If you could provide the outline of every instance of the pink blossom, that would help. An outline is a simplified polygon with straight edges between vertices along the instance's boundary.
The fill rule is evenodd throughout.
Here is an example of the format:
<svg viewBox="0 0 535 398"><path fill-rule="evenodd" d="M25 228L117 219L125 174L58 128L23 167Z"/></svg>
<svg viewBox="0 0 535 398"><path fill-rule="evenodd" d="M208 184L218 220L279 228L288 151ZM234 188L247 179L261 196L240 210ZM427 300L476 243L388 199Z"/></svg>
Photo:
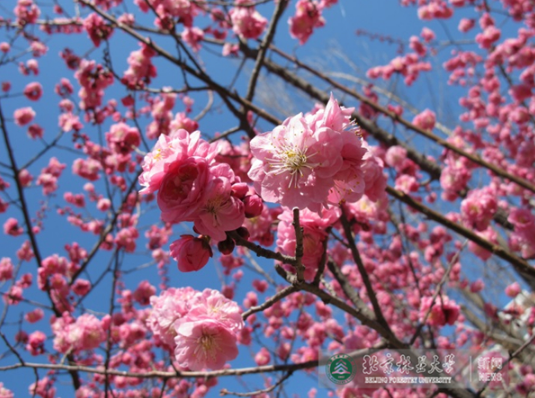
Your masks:
<svg viewBox="0 0 535 398"><path fill-rule="evenodd" d="M25 316L26 321L30 323L35 323L39 321L43 318L44 314L43 310L39 308L37 308L27 313Z"/></svg>
<svg viewBox="0 0 535 398"><path fill-rule="evenodd" d="M0 260L0 282L10 281L13 277L13 265L11 259L5 257Z"/></svg>
<svg viewBox="0 0 535 398"><path fill-rule="evenodd" d="M21 235L24 231L22 227L18 225L20 224L17 222L19 221L14 218L9 218L4 224L4 232L6 235L17 236Z"/></svg>
<svg viewBox="0 0 535 398"><path fill-rule="evenodd" d="M26 348L30 353L31 355L36 356L42 354L44 351L44 343L46 339L46 335L40 331L35 331L29 335L28 342Z"/></svg>
<svg viewBox="0 0 535 398"><path fill-rule="evenodd" d="M174 338L176 334L174 327L175 322L186 315L190 308L192 300L197 292L191 288L187 287L178 289L170 288L162 292L161 296L152 296L150 299L152 310L147 320L147 325L160 340L170 348L174 348Z"/></svg>
<svg viewBox="0 0 535 398"><path fill-rule="evenodd" d="M199 162L201 157L209 166L215 157L216 153L216 147L201 139L198 131L191 134L186 130L180 129L167 136L160 136L153 150L145 156L142 166L143 172L139 179L140 183L144 188L140 191L143 193L151 193L156 191L160 188L163 179L171 168L178 168L184 162L190 158L191 165Z"/></svg>
<svg viewBox="0 0 535 398"><path fill-rule="evenodd" d="M28 107L24 107L26 108L20 108L16 110L15 109L14 115L15 123L20 126L23 126L28 124L32 122L35 116L35 112L32 108Z"/></svg>
<svg viewBox="0 0 535 398"><path fill-rule="evenodd" d="M296 5L296 12L294 16L290 18L288 22L290 26L290 35L294 38L298 39L301 45L305 44L309 37L312 35L314 28L324 27L325 22L321 14L321 6L315 1L303 0L299 0Z"/></svg>
<svg viewBox="0 0 535 398"><path fill-rule="evenodd" d="M237 357L238 353L236 342L236 336L227 329L224 325L217 321L207 319L203 320L186 322L181 322L176 329L177 335L175 339L176 346L175 351L175 357L177 362L182 366L187 367L195 372L206 368L214 370L222 369L227 361L233 360Z"/></svg>
<svg viewBox="0 0 535 398"><path fill-rule="evenodd" d="M40 10L38 6L31 0L18 0L17 4L14 10L14 12L17 18L17 23L21 26L28 24L32 24L36 22L40 14Z"/></svg>
<svg viewBox="0 0 535 398"><path fill-rule="evenodd" d="M300 211L300 224L303 229L303 256L302 261L305 267L305 278L310 281L314 276L319 264L323 251L323 242L326 237L325 228L331 225L338 219L340 214L338 209L334 208L330 210L325 209L319 214L306 209ZM277 244L278 250L284 254L291 256L295 256L296 244L295 230L293 224L293 212L286 208L283 213L278 217L280 221L277 228Z"/></svg>
<svg viewBox="0 0 535 398"><path fill-rule="evenodd" d="M147 281L141 281L136 289L133 294L133 299L141 305L150 305L150 297L154 295L157 289Z"/></svg>
<svg viewBox="0 0 535 398"><path fill-rule="evenodd" d="M264 366L270 363L271 361L271 356L268 350L264 347L262 347L259 352L255 355L255 361L258 366Z"/></svg>
<svg viewBox="0 0 535 398"><path fill-rule="evenodd" d="M101 164L96 160L91 158L85 159L77 158L73 163L72 169L73 173L77 175L90 181L95 181L99 179L99 173L102 168Z"/></svg>
<svg viewBox="0 0 535 398"><path fill-rule="evenodd" d="M513 282L515 283L512 283L506 287L505 292L508 297L514 298L521 292L521 288L518 282Z"/></svg>
<svg viewBox="0 0 535 398"><path fill-rule="evenodd" d="M36 382L37 383L32 383L29 387L29 395L34 396L34 395L38 396L42 398L54 398L55 396L56 389L53 385L53 380L47 377L43 377L43 378Z"/></svg>
<svg viewBox="0 0 535 398"><path fill-rule="evenodd" d="M263 208L263 203L261 198L258 195L254 194L253 195L249 195L244 198L244 209L246 218L251 218L259 216L262 212Z"/></svg>
<svg viewBox="0 0 535 398"><path fill-rule="evenodd" d="M229 13L231 19L233 31L238 35L245 39L256 39L262 34L268 22L266 18L265 18L252 7L236 7L231 9Z"/></svg>
<svg viewBox="0 0 535 398"><path fill-rule="evenodd" d="M74 293L79 296L84 296L88 294L91 289L91 284L89 281L84 279L78 278L72 286L71 288Z"/></svg>
<svg viewBox="0 0 535 398"><path fill-rule="evenodd" d="M118 123L111 126L110 131L106 133L106 139L110 147L115 153L122 154L128 154L140 145L141 139L139 132L137 128L131 127L124 123Z"/></svg>
<svg viewBox="0 0 535 398"><path fill-rule="evenodd" d="M231 195L231 183L235 176L227 164L221 164L211 168L212 177L206 188L206 193L198 216L195 220L195 228L202 234L210 236L214 241L224 241L226 237L225 231L230 231L235 230L241 226L245 218L244 210L242 201Z"/></svg>
<svg viewBox="0 0 535 398"><path fill-rule="evenodd" d="M489 259L492 255L492 252L489 251L480 246L476 243L471 240L468 244L468 249L478 257L485 261ZM492 227L488 227L486 230L476 233L480 236L484 238L494 244L498 244L497 239L497 234Z"/></svg>
<svg viewBox="0 0 535 398"><path fill-rule="evenodd" d="M163 221L175 223L183 221L196 221L204 204L210 177L210 171L208 163L204 158L196 157L191 157L182 161L177 161L169 166L160 184L157 199L158 205L162 213L161 216ZM160 176L152 175L152 183Z"/></svg>
<svg viewBox="0 0 535 398"><path fill-rule="evenodd" d="M484 29L483 33L476 35L476 41L480 46L481 48L485 49L489 49L495 42L499 40L501 35L501 31L497 28L492 25Z"/></svg>
<svg viewBox="0 0 535 398"><path fill-rule="evenodd" d="M104 19L95 13L91 13L84 21L83 25L95 47L99 47L102 40L107 40L111 36L113 32L113 28L105 23Z"/></svg>
<svg viewBox="0 0 535 398"><path fill-rule="evenodd" d="M423 38L426 43L428 43L435 39L436 37L435 33L430 29L426 27L424 27L421 32L420 36Z"/></svg>
<svg viewBox="0 0 535 398"><path fill-rule="evenodd" d="M1 42L0 45L0 52L1 50L4 54L5 53L9 52L11 47L9 43L5 42Z"/></svg>
<svg viewBox="0 0 535 398"><path fill-rule="evenodd" d="M474 19L462 18L459 23L458 28L461 32L465 33L472 29L475 25L475 21Z"/></svg>
<svg viewBox="0 0 535 398"><path fill-rule="evenodd" d="M204 31L199 28L195 27L189 28L187 26L183 33L182 31L181 37L187 44L191 46L194 51L199 51L201 47L201 43L204 37Z"/></svg>
<svg viewBox="0 0 535 398"><path fill-rule="evenodd" d="M400 146L392 146L388 148L388 149L385 155L385 162L390 166L396 168L400 166L407 157L407 150Z"/></svg>
<svg viewBox="0 0 535 398"><path fill-rule="evenodd" d="M89 314L84 314L77 318L74 322L70 317L65 315L61 318L57 318L52 325L52 330L55 335L54 344L54 348L63 353L65 353L72 348L75 352L82 350L89 350L97 348L100 344L106 340L106 333L102 325L102 322L93 315Z"/></svg>
<svg viewBox="0 0 535 398"><path fill-rule="evenodd" d="M0 382L0 398L14 398L14 393L5 387L4 386L2 382Z"/></svg>
<svg viewBox="0 0 535 398"><path fill-rule="evenodd" d="M289 119L269 133L258 135L251 141L251 150L254 157L251 169L248 175L255 183L255 188L265 201L277 203L291 208L296 207L303 209L310 206L318 209L318 205L324 202L333 183L332 177L339 171L342 165L342 159L334 154L340 152L342 142L339 135L330 129L325 129L321 137L317 137L306 123L301 114Z"/></svg>
<svg viewBox="0 0 535 398"><path fill-rule="evenodd" d="M468 225L480 231L485 230L489 225L493 217L497 210L497 202L495 193L488 189L482 189L480 190L472 190L467 197L461 203L461 212L464 222Z"/></svg>
<svg viewBox="0 0 535 398"><path fill-rule="evenodd" d="M198 122L192 119L188 118L184 112L179 112L175 114L175 118L171 121L169 126L170 130L175 131L180 129L184 129L190 133L192 133L197 130L199 125Z"/></svg>
<svg viewBox="0 0 535 398"><path fill-rule="evenodd" d="M40 83L38 82L34 82L27 84L24 90L24 94L28 99L32 101L36 101L40 99L42 95L42 87ZM28 123L23 123L26 124Z"/></svg>
<svg viewBox="0 0 535 398"><path fill-rule="evenodd" d="M239 306L234 302L226 298L218 291L210 289L206 289L201 293L196 295L194 300L191 303L191 308L189 313L187 319L197 321L204 319L210 319L216 321L233 333L237 333L243 326L243 322Z"/></svg>
<svg viewBox="0 0 535 398"><path fill-rule="evenodd" d="M431 326L435 326L454 325L460 314L460 308L455 302L444 296L440 296L435 299L433 307L433 298L428 296L421 298L420 313L420 321L423 322L425 316L432 305L432 308L426 322Z"/></svg>
<svg viewBox="0 0 535 398"><path fill-rule="evenodd" d="M43 137L43 133L44 131L42 127L37 124L33 124L28 127L27 133L30 138L34 139Z"/></svg>
<svg viewBox="0 0 535 398"><path fill-rule="evenodd" d="M435 113L431 111L427 109L415 116L413 120L413 124L425 130L432 130L434 127L436 122L436 118Z"/></svg>
<svg viewBox="0 0 535 398"><path fill-rule="evenodd" d="M173 242L170 246L171 255L178 263L178 267L180 271L185 272L197 271L203 268L208 262L209 258L213 255L210 247L205 238L196 238L190 235L181 235L180 239Z"/></svg>

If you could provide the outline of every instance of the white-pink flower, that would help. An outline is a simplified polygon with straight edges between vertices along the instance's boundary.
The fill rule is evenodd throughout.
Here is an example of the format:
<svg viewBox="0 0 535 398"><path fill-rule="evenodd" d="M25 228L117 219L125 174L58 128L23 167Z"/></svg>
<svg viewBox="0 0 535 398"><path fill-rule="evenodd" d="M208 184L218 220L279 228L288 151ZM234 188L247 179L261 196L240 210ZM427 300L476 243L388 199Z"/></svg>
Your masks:
<svg viewBox="0 0 535 398"><path fill-rule="evenodd" d="M332 95L327 106L306 117L301 114L287 119L284 123L268 133L257 135L250 143L251 151L254 157L248 176L253 180L256 190L265 201L277 203L290 208L308 209L319 213L324 205L358 201L364 193L371 192L375 198L385 187L380 178L382 174L382 162L374 157L369 148L363 143L358 135L358 128L349 121L353 108L341 108Z"/></svg>
<svg viewBox="0 0 535 398"><path fill-rule="evenodd" d="M215 370L223 368L226 362L235 359L238 354L237 342L236 337L228 328L219 321L208 319L181 323L176 329L177 335L174 340L176 344L175 353L176 360L183 366L195 371L201 370L206 368Z"/></svg>

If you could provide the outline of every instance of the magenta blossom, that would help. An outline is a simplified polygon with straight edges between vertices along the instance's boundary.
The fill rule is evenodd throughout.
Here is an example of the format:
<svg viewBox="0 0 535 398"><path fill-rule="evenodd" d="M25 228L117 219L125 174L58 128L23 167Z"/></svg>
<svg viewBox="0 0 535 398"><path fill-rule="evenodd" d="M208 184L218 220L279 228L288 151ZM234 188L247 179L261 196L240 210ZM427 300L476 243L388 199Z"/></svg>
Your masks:
<svg viewBox="0 0 535 398"><path fill-rule="evenodd" d="M181 235L180 239L173 242L170 246L171 255L178 263L178 267L180 271L185 272L197 271L203 268L207 263L209 259L213 255L210 246L204 237L196 238L190 235Z"/></svg>

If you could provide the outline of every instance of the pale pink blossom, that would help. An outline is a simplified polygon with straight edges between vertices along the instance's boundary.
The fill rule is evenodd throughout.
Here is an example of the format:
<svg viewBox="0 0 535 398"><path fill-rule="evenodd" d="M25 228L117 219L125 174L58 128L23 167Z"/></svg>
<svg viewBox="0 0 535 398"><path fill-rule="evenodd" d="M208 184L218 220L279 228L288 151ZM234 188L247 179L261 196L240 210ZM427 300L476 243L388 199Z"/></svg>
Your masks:
<svg viewBox="0 0 535 398"><path fill-rule="evenodd" d="M321 5L315 1L303 0L299 0L296 4L296 10L295 15L288 20L290 27L290 35L294 38L298 39L301 45L305 44L306 42L312 34L315 28L323 27L326 23L321 14Z"/></svg>
<svg viewBox="0 0 535 398"><path fill-rule="evenodd" d="M23 126L28 124L32 122L35 116L35 112L32 108L28 107L24 107L26 108L20 108L16 110L15 109L14 115L15 123L20 126Z"/></svg>
<svg viewBox="0 0 535 398"><path fill-rule="evenodd" d="M262 34L268 22L261 14L252 7L236 7L231 9L229 13L231 19L233 31L238 35L246 39L256 39Z"/></svg>
<svg viewBox="0 0 535 398"><path fill-rule="evenodd" d="M390 166L396 168L400 166L407 157L407 150L400 146L392 146L388 148L388 149L385 155L385 162Z"/></svg>
<svg viewBox="0 0 535 398"><path fill-rule="evenodd" d="M168 348L174 348L174 338L176 334L174 327L175 322L186 315L189 311L193 299L197 292L189 287L184 288L170 288L164 291L158 296L151 296L150 303L152 307L151 313L147 319L147 325L162 343L166 344Z"/></svg>
<svg viewBox="0 0 535 398"><path fill-rule="evenodd" d="M255 355L255 361L258 366L264 366L270 363L271 361L271 355L268 350L264 347L262 347L259 352Z"/></svg>
<svg viewBox="0 0 535 398"><path fill-rule="evenodd" d="M14 398L14 396L13 392L5 387L4 386L2 382L0 382L0 398Z"/></svg>
<svg viewBox="0 0 535 398"><path fill-rule="evenodd" d="M214 370L222 369L227 361L231 361L237 357L238 353L236 336L226 327L218 321L207 319L197 321L181 322L176 329L177 335L175 338L176 347L174 352L176 361L182 366L186 367L194 371L202 370L207 368Z"/></svg>
<svg viewBox="0 0 535 398"><path fill-rule="evenodd" d="M0 282L10 281L13 277L13 272L14 268L12 262L10 258L5 257L0 260Z"/></svg>
<svg viewBox="0 0 535 398"><path fill-rule="evenodd" d="M4 224L3 229L4 227L4 232L6 235L17 236L21 235L24 231L22 227L19 224L17 219L13 218L9 218Z"/></svg>
<svg viewBox="0 0 535 398"><path fill-rule="evenodd" d="M511 298L515 298L521 291L521 288L518 282L514 282L507 286L505 290L506 295Z"/></svg>
<svg viewBox="0 0 535 398"><path fill-rule="evenodd" d="M188 314L188 319L196 321L204 319L211 319L218 322L232 332L237 333L243 327L242 312L236 303L224 297L221 293L216 290L210 289L206 289L201 293L196 295L194 300L191 303L191 308Z"/></svg>
<svg viewBox="0 0 535 398"><path fill-rule="evenodd" d="M433 130L434 127L436 122L436 118L435 113L428 109L426 109L414 117L413 122L413 124L422 129L427 130Z"/></svg>

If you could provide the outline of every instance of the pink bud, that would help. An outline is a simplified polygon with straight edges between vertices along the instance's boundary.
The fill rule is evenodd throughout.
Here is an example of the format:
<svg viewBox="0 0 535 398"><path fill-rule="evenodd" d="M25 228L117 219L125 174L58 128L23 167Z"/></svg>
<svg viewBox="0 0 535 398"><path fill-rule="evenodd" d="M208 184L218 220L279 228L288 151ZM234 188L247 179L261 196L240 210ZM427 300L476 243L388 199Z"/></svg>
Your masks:
<svg viewBox="0 0 535 398"><path fill-rule="evenodd" d="M514 282L506 287L505 292L507 296L513 298L517 296L521 291L521 289L520 285L516 282Z"/></svg>
<svg viewBox="0 0 535 398"><path fill-rule="evenodd" d="M239 199L243 199L247 193L249 189L249 187L244 183L235 183L237 184L233 184L231 190L232 190L232 194L233 196L238 198Z"/></svg>
<svg viewBox="0 0 535 398"><path fill-rule="evenodd" d="M255 361L258 366L263 366L268 364L271 360L271 356L268 350L264 347L262 347L255 357Z"/></svg>
<svg viewBox="0 0 535 398"><path fill-rule="evenodd" d="M250 218L256 217L260 215L263 209L263 204L262 200L259 196L255 194L256 195L250 195L245 197L244 202L245 217Z"/></svg>
<svg viewBox="0 0 535 398"><path fill-rule="evenodd" d="M180 239L173 242L170 246L171 255L178 263L178 267L180 271L185 272L197 271L203 268L207 263L209 258L213 256L212 251L205 237L197 238L190 235L182 235Z"/></svg>

